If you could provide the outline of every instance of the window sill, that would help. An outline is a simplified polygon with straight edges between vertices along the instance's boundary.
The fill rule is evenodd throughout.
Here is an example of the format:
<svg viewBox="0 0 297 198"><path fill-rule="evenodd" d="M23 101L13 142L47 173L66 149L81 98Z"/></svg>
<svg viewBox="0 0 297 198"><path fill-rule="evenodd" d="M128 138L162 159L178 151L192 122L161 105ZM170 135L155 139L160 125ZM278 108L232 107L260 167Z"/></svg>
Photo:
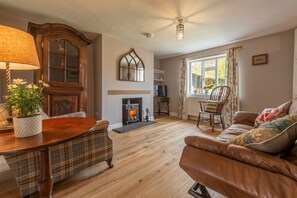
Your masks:
<svg viewBox="0 0 297 198"><path fill-rule="evenodd" d="M189 99L197 99L195 100L200 99L208 99L209 97L209 95L202 94L204 95L200 94L202 95L187 95L186 98Z"/></svg>

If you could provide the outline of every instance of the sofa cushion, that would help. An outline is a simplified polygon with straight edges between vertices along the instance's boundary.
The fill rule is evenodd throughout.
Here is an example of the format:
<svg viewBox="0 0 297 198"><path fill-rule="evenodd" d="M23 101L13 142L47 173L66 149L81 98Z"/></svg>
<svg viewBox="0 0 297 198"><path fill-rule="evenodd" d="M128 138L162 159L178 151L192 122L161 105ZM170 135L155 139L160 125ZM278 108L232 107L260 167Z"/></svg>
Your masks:
<svg viewBox="0 0 297 198"><path fill-rule="evenodd" d="M256 118L255 123L255 127L257 127L261 124L265 122L270 122L280 117L282 117L288 114L288 111L292 103L292 101L290 101L285 103L284 103L275 108L268 108L264 109L262 113Z"/></svg>
<svg viewBox="0 0 297 198"><path fill-rule="evenodd" d="M220 141L226 142L233 139L242 134L254 128L253 126L242 124L232 124L229 128L225 129L216 139Z"/></svg>
<svg viewBox="0 0 297 198"><path fill-rule="evenodd" d="M284 159L296 165L297 167L297 146L296 141L294 147L287 152L281 155L280 156L281 159Z"/></svg>
<svg viewBox="0 0 297 198"><path fill-rule="evenodd" d="M240 169L245 166L241 166L246 164L253 165L251 167L257 167L257 170L261 170L258 174L265 174L268 172L261 169L263 169L273 173L273 174L278 173L286 176L291 178L295 181L297 181L297 166L285 160L275 156L249 148L236 145L223 143L206 137L196 136L189 136L185 138L185 144L198 151L208 151L207 156L214 154L219 154L216 156L226 156L225 161L221 161L221 163L212 163L218 161L218 158L214 158L211 161L208 157L204 158L199 156L197 157L191 158L191 162L196 159L198 163L194 166L198 169L201 169L200 164L208 161L207 168L202 170L206 173L210 173L212 175L216 175L220 178L226 180L226 178L230 178L231 174L229 177L223 177L219 174L214 174L208 170L209 167L219 167L219 172L221 173L228 169L232 170L237 167L240 173ZM228 165L229 168L225 169L220 166L226 163L230 158L239 161L240 165L236 166L234 162ZM254 173L252 171L245 175L244 180L249 180L249 174L253 174L250 176L253 177ZM232 177L237 175L241 175L240 178L242 178L242 174L232 174ZM245 167L242 171L246 171ZM202 159L207 159L209 160L200 160ZM184 152L182 156L185 156ZM193 152L187 153L189 154Z"/></svg>
<svg viewBox="0 0 297 198"><path fill-rule="evenodd" d="M270 153L278 154L283 152L293 146L297 137L297 133L296 122L291 116L288 115L282 118L279 118L270 123L264 123L259 126L259 128L250 130L251 131L246 132L232 140L229 142L231 143L256 149L262 151Z"/></svg>

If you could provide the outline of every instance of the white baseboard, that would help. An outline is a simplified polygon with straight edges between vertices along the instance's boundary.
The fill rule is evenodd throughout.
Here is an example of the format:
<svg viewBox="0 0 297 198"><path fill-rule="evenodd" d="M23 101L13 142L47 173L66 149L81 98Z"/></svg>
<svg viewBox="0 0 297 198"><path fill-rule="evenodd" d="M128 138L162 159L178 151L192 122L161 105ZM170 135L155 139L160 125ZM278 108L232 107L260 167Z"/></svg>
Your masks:
<svg viewBox="0 0 297 198"><path fill-rule="evenodd" d="M170 112L169 115L175 117L179 116L178 115L178 113L174 112Z"/></svg>
<svg viewBox="0 0 297 198"><path fill-rule="evenodd" d="M188 115L184 114L182 116L183 121L184 120L188 120Z"/></svg>
<svg viewBox="0 0 297 198"><path fill-rule="evenodd" d="M169 115L174 117L178 117L178 113L174 112L170 112ZM188 119L188 115L184 114L182 117L182 119Z"/></svg>

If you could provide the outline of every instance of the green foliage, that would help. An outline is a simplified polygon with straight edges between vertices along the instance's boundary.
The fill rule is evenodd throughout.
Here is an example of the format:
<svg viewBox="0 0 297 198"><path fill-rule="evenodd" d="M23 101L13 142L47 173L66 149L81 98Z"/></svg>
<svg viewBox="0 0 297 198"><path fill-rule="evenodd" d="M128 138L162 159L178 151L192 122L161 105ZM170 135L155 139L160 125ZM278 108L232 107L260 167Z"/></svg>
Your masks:
<svg viewBox="0 0 297 198"><path fill-rule="evenodd" d="M206 90L213 89L215 85L213 84L207 84L202 88Z"/></svg>
<svg viewBox="0 0 297 198"><path fill-rule="evenodd" d="M32 84L26 85L27 83L25 80L21 79L14 79L11 85L8 86L8 95L4 96L4 100L6 104L13 112L17 117L27 117L34 116L40 113L40 109L42 108L43 98L44 98L43 93L43 89L49 86L41 81L40 80L38 84Z"/></svg>

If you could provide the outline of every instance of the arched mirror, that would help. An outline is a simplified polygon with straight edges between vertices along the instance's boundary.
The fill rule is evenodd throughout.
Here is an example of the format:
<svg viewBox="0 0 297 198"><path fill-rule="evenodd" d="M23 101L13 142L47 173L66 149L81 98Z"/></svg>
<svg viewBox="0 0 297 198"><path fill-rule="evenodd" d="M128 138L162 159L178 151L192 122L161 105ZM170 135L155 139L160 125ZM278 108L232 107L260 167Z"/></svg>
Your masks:
<svg viewBox="0 0 297 198"><path fill-rule="evenodd" d="M143 61L141 59L136 53L134 49L131 49L131 50L129 53L125 54L120 58L119 63L119 79L125 81L138 81L143 82L145 79L145 69Z"/></svg>

